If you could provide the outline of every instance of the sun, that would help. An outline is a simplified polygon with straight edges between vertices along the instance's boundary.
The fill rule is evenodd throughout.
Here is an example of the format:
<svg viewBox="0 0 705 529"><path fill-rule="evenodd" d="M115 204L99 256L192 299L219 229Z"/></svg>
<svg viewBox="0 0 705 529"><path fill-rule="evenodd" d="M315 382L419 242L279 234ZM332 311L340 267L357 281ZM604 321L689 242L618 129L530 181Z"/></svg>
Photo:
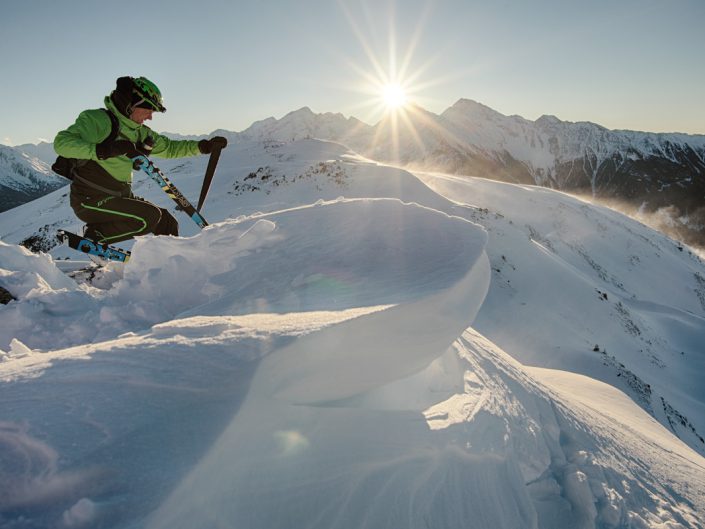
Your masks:
<svg viewBox="0 0 705 529"><path fill-rule="evenodd" d="M427 151L426 138L439 135L453 136L431 117L432 113L423 110L425 105L438 103L430 95L430 91L438 85L454 80L460 74L452 73L430 75L435 62L443 58L442 54L420 57L416 53L432 3L422 13L414 31L404 31L404 42L397 43L396 17L393 0L389 14L373 21L364 5L362 15L354 14L342 0L338 2L360 44L361 50L368 63L361 63L345 55L340 56L347 66L346 70L357 74L357 81L345 83L347 89L365 96L353 108L365 109L367 114L360 123L362 128L366 123L375 123L375 133L369 144L370 151L385 156L384 152L389 153L388 159L402 161L402 138L411 140L421 152ZM356 127L351 133L353 137L358 132Z"/></svg>
<svg viewBox="0 0 705 529"><path fill-rule="evenodd" d="M389 83L382 86L381 95L383 102L388 110L396 110L405 106L408 101L408 97L404 88L399 83Z"/></svg>

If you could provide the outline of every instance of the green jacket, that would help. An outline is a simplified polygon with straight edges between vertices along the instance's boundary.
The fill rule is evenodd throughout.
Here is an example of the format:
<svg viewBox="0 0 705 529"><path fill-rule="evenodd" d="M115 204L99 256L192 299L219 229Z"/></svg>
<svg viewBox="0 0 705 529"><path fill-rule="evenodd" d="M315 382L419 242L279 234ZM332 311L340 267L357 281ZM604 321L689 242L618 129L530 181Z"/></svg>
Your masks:
<svg viewBox="0 0 705 529"><path fill-rule="evenodd" d="M115 180L114 185L104 181L100 182L110 188L116 185L120 187L129 186L132 181L132 161L126 156L120 156L98 161L95 150L97 144L107 138L112 128L109 116L102 109L92 109L81 112L73 125L58 133L54 141L55 152L63 157L94 161ZM105 97L105 107L117 117L119 122L118 139L127 139L134 143L143 141L150 135L155 141L151 156L166 158L174 158L199 155L198 141L176 141L154 132L147 126L138 124L119 112L109 97ZM89 173L89 179L94 180Z"/></svg>

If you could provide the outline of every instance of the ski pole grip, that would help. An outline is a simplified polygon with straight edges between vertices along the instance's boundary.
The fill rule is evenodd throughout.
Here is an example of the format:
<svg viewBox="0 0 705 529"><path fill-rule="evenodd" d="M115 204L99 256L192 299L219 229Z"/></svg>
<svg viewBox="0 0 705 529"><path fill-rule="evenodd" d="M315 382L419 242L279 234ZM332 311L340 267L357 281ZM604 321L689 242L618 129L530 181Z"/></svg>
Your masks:
<svg viewBox="0 0 705 529"><path fill-rule="evenodd" d="M135 146L139 154L141 154L148 157L151 153L155 142L153 136L147 136L144 141L138 142Z"/></svg>

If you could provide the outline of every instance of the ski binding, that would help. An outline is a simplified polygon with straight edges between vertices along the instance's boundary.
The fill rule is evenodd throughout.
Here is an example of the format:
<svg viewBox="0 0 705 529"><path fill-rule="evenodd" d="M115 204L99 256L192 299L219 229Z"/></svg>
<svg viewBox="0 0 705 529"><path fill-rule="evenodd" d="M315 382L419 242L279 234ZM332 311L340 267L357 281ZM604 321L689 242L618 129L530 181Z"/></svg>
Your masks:
<svg viewBox="0 0 705 529"><path fill-rule="evenodd" d="M97 242L79 235L63 230L58 230L57 237L61 242L66 244L71 248L84 253L97 256L110 261L127 262L129 261L131 253L126 250L105 244L101 244Z"/></svg>

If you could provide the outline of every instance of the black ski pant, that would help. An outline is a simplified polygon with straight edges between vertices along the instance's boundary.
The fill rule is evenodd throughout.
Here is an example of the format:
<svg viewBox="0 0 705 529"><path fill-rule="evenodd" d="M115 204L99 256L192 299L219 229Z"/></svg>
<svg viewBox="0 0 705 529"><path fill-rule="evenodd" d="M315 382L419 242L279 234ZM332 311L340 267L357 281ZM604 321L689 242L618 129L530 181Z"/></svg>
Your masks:
<svg viewBox="0 0 705 529"><path fill-rule="evenodd" d="M111 244L130 239L134 237L151 233L158 235L178 235L178 221L166 210L138 197L104 197L97 201L86 198L82 200L75 200L79 197L72 196L71 205L78 218L87 223L85 236L101 243Z"/></svg>

